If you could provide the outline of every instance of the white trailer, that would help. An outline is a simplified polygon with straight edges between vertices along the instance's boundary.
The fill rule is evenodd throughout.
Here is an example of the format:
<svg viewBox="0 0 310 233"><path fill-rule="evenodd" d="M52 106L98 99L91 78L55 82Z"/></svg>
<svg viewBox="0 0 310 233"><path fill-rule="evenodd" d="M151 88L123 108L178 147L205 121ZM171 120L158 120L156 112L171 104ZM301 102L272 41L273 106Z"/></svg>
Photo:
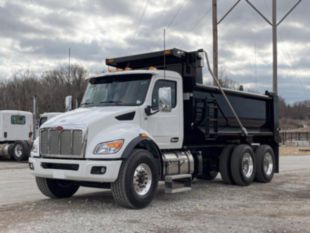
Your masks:
<svg viewBox="0 0 310 233"><path fill-rule="evenodd" d="M5 156L3 157L11 158L17 161L22 161L29 157L30 153L33 131L33 116L31 112L12 110L2 110L0 113L0 156Z"/></svg>

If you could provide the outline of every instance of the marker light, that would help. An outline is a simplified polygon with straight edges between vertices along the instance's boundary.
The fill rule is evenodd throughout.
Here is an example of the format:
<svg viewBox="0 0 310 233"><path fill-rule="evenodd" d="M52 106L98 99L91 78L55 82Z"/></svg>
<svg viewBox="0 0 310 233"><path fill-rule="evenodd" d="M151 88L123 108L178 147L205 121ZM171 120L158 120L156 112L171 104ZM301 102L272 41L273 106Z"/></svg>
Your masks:
<svg viewBox="0 0 310 233"><path fill-rule="evenodd" d="M112 59L107 59L106 63L107 62L109 64L113 63L114 60Z"/></svg>
<svg viewBox="0 0 310 233"><path fill-rule="evenodd" d="M164 55L171 55L172 53L172 51L170 50L164 50Z"/></svg>
<svg viewBox="0 0 310 233"><path fill-rule="evenodd" d="M116 140L112 141L99 143L95 148L94 150L94 154L114 154L118 152L121 148L124 143L124 140L122 139L118 140Z"/></svg>

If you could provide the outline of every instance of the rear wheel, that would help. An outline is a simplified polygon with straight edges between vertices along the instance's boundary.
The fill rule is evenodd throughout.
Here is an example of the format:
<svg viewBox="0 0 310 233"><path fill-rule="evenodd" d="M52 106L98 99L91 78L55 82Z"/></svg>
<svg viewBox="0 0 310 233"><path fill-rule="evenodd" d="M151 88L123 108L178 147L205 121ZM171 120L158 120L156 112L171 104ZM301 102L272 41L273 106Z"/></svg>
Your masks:
<svg viewBox="0 0 310 233"><path fill-rule="evenodd" d="M112 192L114 199L116 203L124 207L128 208L132 208L136 209L145 207L152 201L156 191L158 183L158 171L156 161L153 156L149 151L141 149L136 149L130 156L128 160L124 162L121 168L118 179L111 185Z"/></svg>
<svg viewBox="0 0 310 233"><path fill-rule="evenodd" d="M17 142L13 144L9 151L10 152L10 156L16 161L23 161L29 157L30 150L29 147L28 143L23 141L17 141Z"/></svg>
<svg viewBox="0 0 310 233"><path fill-rule="evenodd" d="M232 178L230 165L231 161L231 154L234 148L234 145L228 145L223 149L221 154L220 157L219 168L221 176L225 184L233 184L233 180Z"/></svg>
<svg viewBox="0 0 310 233"><path fill-rule="evenodd" d="M266 183L271 181L273 177L274 173L274 164L275 158L273 150L269 145L263 145L259 146L255 153L256 157L257 169L256 173L255 180L259 182Z"/></svg>
<svg viewBox="0 0 310 233"><path fill-rule="evenodd" d="M255 177L256 167L255 158L253 150L249 145L242 144L237 146L236 146L233 151L231 159L231 170L232 178L235 184L242 186L246 186L252 183Z"/></svg>
<svg viewBox="0 0 310 233"><path fill-rule="evenodd" d="M42 194L43 194L48 197L53 198L67 198L72 196L76 193L79 188L79 186L76 182L72 181L65 180L51 179L46 178L36 177L36 182L38 187Z"/></svg>

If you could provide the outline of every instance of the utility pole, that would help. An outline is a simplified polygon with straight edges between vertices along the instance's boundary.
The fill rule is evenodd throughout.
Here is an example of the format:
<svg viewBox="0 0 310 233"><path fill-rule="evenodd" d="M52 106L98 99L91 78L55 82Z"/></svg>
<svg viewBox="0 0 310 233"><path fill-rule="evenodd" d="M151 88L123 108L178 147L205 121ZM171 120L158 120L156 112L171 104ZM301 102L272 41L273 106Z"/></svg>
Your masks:
<svg viewBox="0 0 310 233"><path fill-rule="evenodd" d="M272 32L273 50L273 93L278 94L278 89L277 72L278 63L277 42L277 6L277 2L278 1L274 0L272 2Z"/></svg>
<svg viewBox="0 0 310 233"><path fill-rule="evenodd" d="M212 18L213 36L213 72L216 78L218 78L218 30L217 13L217 0L212 0ZM215 86L214 80L213 83Z"/></svg>
<svg viewBox="0 0 310 233"><path fill-rule="evenodd" d="M234 8L238 5L241 0L237 0L235 4L226 12L222 18L218 21L217 10L217 0L212 0L212 19L213 37L213 73L216 78L218 78L218 25L225 19L227 15L229 15ZM213 81L213 84L216 85L215 81Z"/></svg>
<svg viewBox="0 0 310 233"><path fill-rule="evenodd" d="M291 8L281 19L278 23L277 18L277 0L272 0L272 22L259 11L250 1L251 0L246 0L247 3L263 18L266 22L272 26L272 33L273 53L273 93L277 95L278 95L278 77L277 72L278 65L277 42L277 29L278 27L284 20L297 6L302 0L298 0Z"/></svg>
<svg viewBox="0 0 310 233"><path fill-rule="evenodd" d="M33 135L33 140L35 140L36 136L37 120L37 105L36 96L33 96L33 132L32 137Z"/></svg>
<svg viewBox="0 0 310 233"><path fill-rule="evenodd" d="M68 61L68 75L70 81L71 75L71 48L69 48Z"/></svg>

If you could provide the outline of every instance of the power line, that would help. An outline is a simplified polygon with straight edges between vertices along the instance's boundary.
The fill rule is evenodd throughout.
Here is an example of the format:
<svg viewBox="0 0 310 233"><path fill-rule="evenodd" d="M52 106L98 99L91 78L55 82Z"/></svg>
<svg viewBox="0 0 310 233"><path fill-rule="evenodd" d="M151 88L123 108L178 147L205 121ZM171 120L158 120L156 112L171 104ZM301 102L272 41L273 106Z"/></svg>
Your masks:
<svg viewBox="0 0 310 233"><path fill-rule="evenodd" d="M300 77L299 78L295 69L292 70L294 70L293 74L294 72L294 78L295 76L302 90L303 91L306 98L310 99L309 96L309 94L305 87L305 83L303 81ZM291 58L293 58L292 54L288 51L283 51L283 55L284 53L289 59L290 60L294 60ZM289 67L292 68L293 68L291 64L289 62Z"/></svg>
<svg viewBox="0 0 310 233"><path fill-rule="evenodd" d="M184 8L186 1L183 2L183 3L178 9L176 13L172 18L167 26L167 28L171 27L173 24L175 20L182 10Z"/></svg>
<svg viewBox="0 0 310 233"><path fill-rule="evenodd" d="M203 21L206 16L211 12L211 5L203 14L196 22L194 27L190 30L190 32L194 32L199 25L200 27L200 25Z"/></svg>
<svg viewBox="0 0 310 233"><path fill-rule="evenodd" d="M139 28L141 23L142 23L142 19L144 18L145 14L149 1L150 0L145 0L145 4L140 15L137 25L137 28Z"/></svg>
<svg viewBox="0 0 310 233"><path fill-rule="evenodd" d="M278 53L277 44L277 29L278 27L285 19L297 6L302 0L298 0L287 12L278 22L277 15L277 0L272 0L272 21L271 21L259 10L258 10L256 6L249 1L251 0L246 0L246 1L253 10L259 15L269 24L272 26L273 54L273 93L277 94L278 90L278 86L277 75L278 71L277 70L278 63L277 58L278 58L277 53Z"/></svg>
<svg viewBox="0 0 310 233"><path fill-rule="evenodd" d="M212 18L213 44L213 72L216 77L218 77L218 25L231 13L240 2L242 0L237 0L226 13L222 16L220 20L218 20L217 9L217 0L212 0ZM214 85L216 84L215 82Z"/></svg>
<svg viewBox="0 0 310 233"><path fill-rule="evenodd" d="M141 24L146 12L148 6L149 0L145 0L145 4L141 12L139 19L137 23L136 30L135 30L136 32L134 36L134 38L138 36L139 35L139 31Z"/></svg>

